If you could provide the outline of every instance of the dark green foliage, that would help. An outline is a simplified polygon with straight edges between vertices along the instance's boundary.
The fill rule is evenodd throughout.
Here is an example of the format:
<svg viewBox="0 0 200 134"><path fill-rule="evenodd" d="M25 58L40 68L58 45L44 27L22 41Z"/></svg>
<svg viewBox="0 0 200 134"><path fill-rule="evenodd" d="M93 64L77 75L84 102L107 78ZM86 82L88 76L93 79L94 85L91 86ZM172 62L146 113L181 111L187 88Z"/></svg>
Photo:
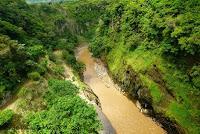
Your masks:
<svg viewBox="0 0 200 134"><path fill-rule="evenodd" d="M75 95L78 93L78 88L74 85L69 82L70 81L54 80L50 80L49 82L49 86L48 91L45 96L45 99L47 103L47 109L39 112L34 113L30 113L26 118L26 121L31 131L31 133L42 133L40 134L55 133L77 134L81 133L83 134L92 133L98 133L100 126L99 122L96 117L96 113L95 110L79 97Z"/></svg>
<svg viewBox="0 0 200 134"><path fill-rule="evenodd" d="M85 64L81 62L77 61L77 62L74 66L75 71L76 71L81 75L85 70Z"/></svg>
<svg viewBox="0 0 200 134"><path fill-rule="evenodd" d="M94 54L99 53L100 54L99 50L103 51L106 44L102 40L103 36L107 35L108 37L112 32L113 40L117 39L115 34L113 37L113 33L117 32L121 34L125 40L125 45L132 50L140 45L145 45L147 49L162 48L163 52L168 53L175 55L199 55L200 51L200 35L199 30L200 10L199 1L197 0L188 1L172 0L166 2L165 0L158 1L156 0L148 2L149 1L133 1L125 0L118 2L111 2L107 9L105 14L100 17L102 21L99 25L99 29L97 31L97 38L92 46L99 49L93 49ZM110 29L108 30L108 26Z"/></svg>
<svg viewBox="0 0 200 134"><path fill-rule="evenodd" d="M200 66L193 66L193 68L191 70L189 75L190 75L193 85L197 88L200 88Z"/></svg>
<svg viewBox="0 0 200 134"><path fill-rule="evenodd" d="M92 38L93 35L95 30L96 23L98 23L98 18L102 15L104 10L105 10L106 5L108 4L107 1L103 0L83 0L79 1L75 1L68 5L66 6L70 7L70 12L75 19L76 21L81 27L79 27L78 32L83 36L87 38Z"/></svg>
<svg viewBox="0 0 200 134"><path fill-rule="evenodd" d="M67 63L72 65L76 63L76 57L75 59L74 54L72 51L71 53L67 51L63 51L63 57L66 61Z"/></svg>
<svg viewBox="0 0 200 134"><path fill-rule="evenodd" d="M36 64L36 66L34 70L40 74L41 75L45 74L46 71L47 73L47 67L48 61L45 59L40 59L42 60L38 62L40 63Z"/></svg>
<svg viewBox="0 0 200 134"><path fill-rule="evenodd" d="M0 127L1 127L6 124L10 122L11 121L14 114L12 110L2 110L4 111L0 111Z"/></svg>
<svg viewBox="0 0 200 134"><path fill-rule="evenodd" d="M154 29L160 33L161 33L160 37L161 41L164 46L167 45L166 50L167 48L169 52L171 51L179 54L180 53L196 55L199 54L200 50L200 45L199 47L200 41L200 34L198 28L199 30L200 18L199 12L200 6L199 7L200 3L198 0L185 1L177 0L163 1L165 0L158 1L154 0L156 1L153 1L151 7L153 8L155 17L152 20L152 24L150 24L155 26L155 28Z"/></svg>
<svg viewBox="0 0 200 134"><path fill-rule="evenodd" d="M11 40L6 36L1 36L0 34L0 47L1 45L0 52L0 86L5 88L2 88L7 91L12 89L15 85L21 82L23 76L26 76L26 74L28 71L27 64L26 66L26 61L28 58L28 56L26 52L25 47L23 44L19 44L17 41ZM0 97L3 97L3 94L0 94ZM3 93L2 91L1 93Z"/></svg>
<svg viewBox="0 0 200 134"><path fill-rule="evenodd" d="M102 37L97 37L99 38L94 39L91 45L90 46L90 50L93 52L93 56L98 57L103 56L103 53L105 53L109 52L110 48L110 46L109 46L107 41L106 43L106 39Z"/></svg>
<svg viewBox="0 0 200 134"><path fill-rule="evenodd" d="M80 73L82 73L84 70L85 69L85 65L82 63L77 61L74 55L74 52L71 52L71 53L67 51L63 51L63 57L66 61L66 63L72 66L74 70Z"/></svg>

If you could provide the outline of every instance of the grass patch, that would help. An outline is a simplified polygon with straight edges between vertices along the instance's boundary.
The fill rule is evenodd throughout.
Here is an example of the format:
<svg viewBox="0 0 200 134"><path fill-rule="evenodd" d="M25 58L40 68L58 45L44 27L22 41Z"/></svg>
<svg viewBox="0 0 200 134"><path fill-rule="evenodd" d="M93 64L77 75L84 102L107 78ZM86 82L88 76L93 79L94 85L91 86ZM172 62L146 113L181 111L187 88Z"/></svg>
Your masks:
<svg viewBox="0 0 200 134"><path fill-rule="evenodd" d="M174 101L175 102L173 102L170 104L166 113L166 115L170 117L175 119L179 124L180 122L181 127L182 125L183 127L187 132L188 130L188 133L198 134L200 129L198 124L194 123L193 119L192 121L191 119L191 115L190 111L191 112L188 108L183 105L179 104L178 103Z"/></svg>
<svg viewBox="0 0 200 134"><path fill-rule="evenodd" d="M107 57L108 64L109 70L113 73L115 73L119 71L119 69L123 68L123 64L122 63L124 58L123 57L125 50L125 48L121 45L120 45L114 49L113 48L113 52L112 50Z"/></svg>
<svg viewBox="0 0 200 134"><path fill-rule="evenodd" d="M155 55L155 51L147 51L143 52L145 51L140 47L138 48L134 51L128 52L128 53L125 58L127 62L127 64L131 65L136 72L143 72L147 70L152 67L153 64L159 64L160 62L160 57L161 59L160 55L156 54Z"/></svg>
<svg viewBox="0 0 200 134"><path fill-rule="evenodd" d="M158 85L147 77L143 75L140 75L140 77L144 85L146 85L150 91L151 95L152 96L154 105L158 104L162 99L163 97L163 95L158 86Z"/></svg>
<svg viewBox="0 0 200 134"><path fill-rule="evenodd" d="M158 50L150 50L152 51L145 50L141 47L139 47L133 51L130 51L121 43L111 50L107 57L108 66L112 74L118 74L120 80L124 79L123 73L119 73L125 70L127 65L130 65L136 73L138 73L144 85L150 90L151 96L153 100L153 106L157 112L163 111L169 117L176 120L178 124L179 124L189 133L197 134L200 130L199 121L199 106L197 102L199 102L199 90L192 86L188 81L187 75L181 70L176 67L176 65L167 60L162 57ZM168 91L163 92L159 85L149 78L146 74L147 71L152 68L154 64L161 71L162 77L165 82L166 87ZM175 97L169 98L167 94L166 94L169 90ZM123 65L125 61L126 65ZM168 101L170 103L164 103Z"/></svg>

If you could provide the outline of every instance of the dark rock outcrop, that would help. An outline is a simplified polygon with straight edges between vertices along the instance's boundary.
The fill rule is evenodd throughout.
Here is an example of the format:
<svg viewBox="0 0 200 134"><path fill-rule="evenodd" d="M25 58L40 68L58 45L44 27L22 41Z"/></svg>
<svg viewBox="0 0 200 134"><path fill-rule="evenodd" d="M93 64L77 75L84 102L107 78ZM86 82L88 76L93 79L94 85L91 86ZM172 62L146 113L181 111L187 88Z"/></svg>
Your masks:
<svg viewBox="0 0 200 134"><path fill-rule="evenodd" d="M185 132L184 131L175 121L170 119L163 114L161 113L157 113L154 109L153 105L152 104L152 97L149 89L143 85L143 84L138 74L133 70L131 66L127 66L125 65L124 69L114 75L110 74L113 76L114 82L118 84L129 98L133 101L135 102L137 100L139 103L141 112L142 112L153 118L156 121L161 124L162 127L170 134L182 134ZM156 67L148 74L155 82L160 84L165 90L165 92L169 93L170 96L173 97L173 94L170 93L165 85L165 83L162 78L160 72L155 69ZM154 76L153 73L155 73L155 74ZM155 75L159 75L157 76L156 77ZM157 73L154 72L156 71Z"/></svg>

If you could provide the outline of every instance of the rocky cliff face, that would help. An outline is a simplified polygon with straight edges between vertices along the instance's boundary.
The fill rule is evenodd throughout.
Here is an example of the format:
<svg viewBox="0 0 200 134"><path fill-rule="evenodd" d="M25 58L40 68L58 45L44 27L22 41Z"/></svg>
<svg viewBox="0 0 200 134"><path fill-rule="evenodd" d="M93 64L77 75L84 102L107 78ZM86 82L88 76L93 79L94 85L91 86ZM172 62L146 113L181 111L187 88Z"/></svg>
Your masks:
<svg viewBox="0 0 200 134"><path fill-rule="evenodd" d="M126 67L118 73L115 74L117 75L113 75L113 80L114 78L115 83L119 84L119 85L128 97L133 100L138 100L143 108L150 109L152 109L151 104L152 106L152 99L149 90L144 86L143 85L141 80L138 74L129 66L125 65ZM124 77L121 77L122 76Z"/></svg>
<svg viewBox="0 0 200 134"><path fill-rule="evenodd" d="M116 83L121 87L123 91L132 101L136 102L136 106L140 109L141 112L147 115L152 117L155 121L159 122L166 131L171 134L175 134L184 133L184 129L183 131L180 126L174 121L168 118L163 114L165 113L158 113L158 112L153 104L153 99L151 95L150 90L145 86L140 78L138 73L137 73L129 66L125 64L124 65L125 67L119 72L114 75L111 74L115 83ZM156 66L154 66L153 69L148 72L146 72L155 82L159 84L166 93L167 94L172 97L174 96L169 92L168 91L165 85L165 83L163 79L162 81L162 76Z"/></svg>

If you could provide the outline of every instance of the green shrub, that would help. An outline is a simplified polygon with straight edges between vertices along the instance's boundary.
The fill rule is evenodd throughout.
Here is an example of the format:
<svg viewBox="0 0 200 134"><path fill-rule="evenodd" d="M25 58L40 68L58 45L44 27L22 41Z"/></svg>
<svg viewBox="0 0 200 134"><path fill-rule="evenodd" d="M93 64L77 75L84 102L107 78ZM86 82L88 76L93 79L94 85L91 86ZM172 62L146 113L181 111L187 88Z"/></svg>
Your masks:
<svg viewBox="0 0 200 134"><path fill-rule="evenodd" d="M30 72L32 73L28 73L28 78L32 79L30 80L38 81L40 78L40 74L37 72Z"/></svg>
<svg viewBox="0 0 200 134"><path fill-rule="evenodd" d="M53 101L54 99L54 98L58 97L69 96L75 96L78 92L78 88L74 85L68 81L63 80L59 80L54 79L50 80L49 79L48 86L48 91L45 96L45 101L46 99L49 103Z"/></svg>
<svg viewBox="0 0 200 134"><path fill-rule="evenodd" d="M46 73L47 69L47 65L42 64L38 64L36 68L36 70L39 74L44 75Z"/></svg>
<svg viewBox="0 0 200 134"><path fill-rule="evenodd" d="M2 97L4 92L6 88L4 85L0 85L0 99Z"/></svg>
<svg viewBox="0 0 200 134"><path fill-rule="evenodd" d="M72 54L67 51L63 51L63 58L65 59L67 64L71 65L72 68L79 73L82 73L84 71L85 67L85 66L82 62L78 62L75 57L74 54Z"/></svg>
<svg viewBox="0 0 200 134"><path fill-rule="evenodd" d="M42 133L40 134L47 133L57 133L76 134L80 134L97 133L100 129L100 124L96 116L96 114L95 110L79 97L63 97L59 98L56 98L54 104L46 110L39 112L29 114L26 118L26 121L28 125L30 130L34 133Z"/></svg>
<svg viewBox="0 0 200 134"><path fill-rule="evenodd" d="M34 59L38 59L40 57L45 55L45 51L42 45L35 45L30 47L27 49L27 51L28 55L32 58Z"/></svg>
<svg viewBox="0 0 200 134"><path fill-rule="evenodd" d="M44 99L46 100L47 108L42 111L36 112L31 113L26 116L26 122L32 134L33 133L54 133L79 134L98 133L101 127L99 120L97 119L97 115L93 107L89 105L77 95L78 91L78 88L74 85L68 81L54 79L49 81L48 86L48 90L45 94Z"/></svg>
<svg viewBox="0 0 200 134"><path fill-rule="evenodd" d="M67 51L63 51L63 58L66 60L67 64L71 65L76 64L76 59L74 55L74 54L71 53Z"/></svg>
<svg viewBox="0 0 200 134"><path fill-rule="evenodd" d="M73 65L73 67L75 70L76 71L80 73L80 74L84 72L85 68L85 64L81 62L76 61L78 62L77 63Z"/></svg>
<svg viewBox="0 0 200 134"><path fill-rule="evenodd" d="M0 127L7 123L9 123L11 121L14 114L15 113L11 110L4 110L0 112Z"/></svg>
<svg viewBox="0 0 200 134"><path fill-rule="evenodd" d="M51 50L50 52L49 50L48 55L50 60L54 62L56 62L56 57Z"/></svg>
<svg viewBox="0 0 200 134"><path fill-rule="evenodd" d="M198 88L200 88L200 66L193 66L193 67L190 72L190 77L191 75L192 82L194 85L195 86Z"/></svg>

